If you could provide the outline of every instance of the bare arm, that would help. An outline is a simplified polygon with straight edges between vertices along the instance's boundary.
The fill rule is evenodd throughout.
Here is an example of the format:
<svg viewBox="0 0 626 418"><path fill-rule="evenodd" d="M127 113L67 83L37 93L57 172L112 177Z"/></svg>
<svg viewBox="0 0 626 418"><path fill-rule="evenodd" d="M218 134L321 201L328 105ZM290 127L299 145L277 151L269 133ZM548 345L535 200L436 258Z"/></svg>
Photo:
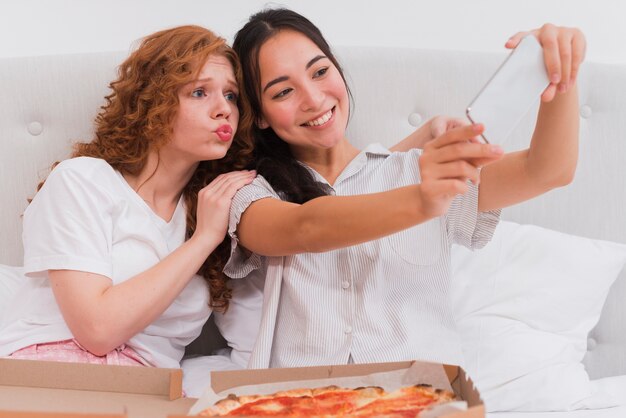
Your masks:
<svg viewBox="0 0 626 418"><path fill-rule="evenodd" d="M558 187L568 184L572 181L577 163L579 127L578 110L578 96L575 82L579 67L584 56L585 43L583 35L577 29L557 28L551 25L547 25L534 32L543 45L546 64L552 83L544 93L530 147L526 150L509 154L497 162L483 168L481 175L481 187L479 197L479 210L484 211L506 207L524 201ZM519 33L506 44L513 48L525 33Z"/></svg>
<svg viewBox="0 0 626 418"><path fill-rule="evenodd" d="M468 161L479 160L485 163L501 158L501 151L488 146L468 141L482 131L482 126L476 125L454 129L427 144L419 162L422 176L421 183L384 192L358 196L327 196L314 199L302 205L285 202L269 198L253 202L244 213L237 231L241 244L246 248L260 255L277 256L308 252L322 252L353 245L397 232L445 213L454 197L467 191L467 180L478 182L478 168Z"/></svg>
<svg viewBox="0 0 626 418"><path fill-rule="evenodd" d="M50 270L49 275L54 295L66 322L77 341L89 351L97 355L103 355L120 345L145 328L164 312L189 282L209 255L225 237L230 202L238 189L252 181L254 175L246 172L236 172L221 176L201 191L198 198L198 213L196 231L192 237L163 260L147 270L115 286L109 278L97 274L70 270Z"/></svg>
<svg viewBox="0 0 626 418"><path fill-rule="evenodd" d="M109 278L97 274L70 270L51 270L49 274L54 294L66 322L77 341L89 351L97 355L104 355L123 343L148 326L164 312L188 283L211 251L222 241L216 237L209 247L190 240L158 264L146 271L128 280L114 286Z"/></svg>

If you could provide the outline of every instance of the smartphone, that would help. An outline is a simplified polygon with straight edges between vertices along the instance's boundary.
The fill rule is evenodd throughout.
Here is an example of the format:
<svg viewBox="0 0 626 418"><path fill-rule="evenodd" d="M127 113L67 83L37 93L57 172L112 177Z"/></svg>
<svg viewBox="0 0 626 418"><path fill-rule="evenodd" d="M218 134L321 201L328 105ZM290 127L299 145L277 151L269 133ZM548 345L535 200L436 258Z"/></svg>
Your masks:
<svg viewBox="0 0 626 418"><path fill-rule="evenodd" d="M527 34L509 55L466 109L466 114L471 123L482 123L485 128L481 138L487 143L503 143L511 132L549 85L549 79L544 61L542 48L535 36Z"/></svg>

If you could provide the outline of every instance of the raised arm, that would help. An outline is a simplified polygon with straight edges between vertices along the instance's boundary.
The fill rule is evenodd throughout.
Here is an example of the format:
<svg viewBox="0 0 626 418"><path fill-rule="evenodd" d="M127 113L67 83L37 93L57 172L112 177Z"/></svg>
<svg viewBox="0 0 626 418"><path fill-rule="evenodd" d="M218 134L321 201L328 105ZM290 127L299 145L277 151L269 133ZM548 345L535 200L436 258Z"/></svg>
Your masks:
<svg viewBox="0 0 626 418"><path fill-rule="evenodd" d="M502 151L497 147L477 143L472 139L482 131L482 125L459 127L427 143L419 161L421 176L421 183L400 188L385 192L353 196L326 196L314 199L301 205L268 198L253 202L243 214L237 231L240 242L246 248L258 254L269 256L279 256L307 252L322 252L353 245L391 234L444 214L455 196L466 192L468 188L467 181L479 182L478 164L483 165L501 157Z"/></svg>
<svg viewBox="0 0 626 418"><path fill-rule="evenodd" d="M551 83L544 93L530 147L526 150L505 155L501 160L484 168L481 173L481 187L479 197L479 210L486 211L505 207L524 201L558 187L569 184L573 179L577 163L578 153L579 120L578 115L578 96L576 84L576 78L585 53L585 40L583 34L577 29L557 27L548 24L531 32L538 38L544 49L544 57ZM528 32L519 32L506 43L507 48L514 48Z"/></svg>

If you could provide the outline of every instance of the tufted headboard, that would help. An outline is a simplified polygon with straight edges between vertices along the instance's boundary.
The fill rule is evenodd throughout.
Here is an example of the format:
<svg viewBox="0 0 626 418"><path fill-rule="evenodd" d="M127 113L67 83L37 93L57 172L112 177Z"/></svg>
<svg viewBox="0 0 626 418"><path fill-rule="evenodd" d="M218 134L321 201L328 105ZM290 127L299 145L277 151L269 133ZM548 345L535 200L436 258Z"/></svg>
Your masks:
<svg viewBox="0 0 626 418"><path fill-rule="evenodd" d="M22 256L20 216L34 192L37 183L47 175L51 162L68 157L72 141L91 139L93 120L108 91L108 82L114 78L116 65L125 57L124 52L91 54L0 59L0 82L3 87L0 102L0 189L2 196L0 223L0 264L20 265ZM496 54L380 48L338 48L338 54L351 86L355 102L348 136L359 148L376 141L390 146L408 134L420 123L437 114L462 116L466 105L504 58L504 54ZM581 131L580 162L575 181L569 186L505 211L503 218L522 223L530 223L577 235L626 243L626 149L626 66L585 63L580 79ZM591 335L586 364L592 378L626 373L626 279L625 270L611 291L600 322ZM508 150L523 148L532 131L534 117L531 113L503 146Z"/></svg>

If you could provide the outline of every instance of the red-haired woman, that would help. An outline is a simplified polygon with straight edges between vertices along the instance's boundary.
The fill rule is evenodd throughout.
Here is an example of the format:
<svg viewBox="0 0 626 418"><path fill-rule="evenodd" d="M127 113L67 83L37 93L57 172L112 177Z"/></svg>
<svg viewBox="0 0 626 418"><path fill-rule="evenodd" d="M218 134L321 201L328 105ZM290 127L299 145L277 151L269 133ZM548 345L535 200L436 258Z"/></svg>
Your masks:
<svg viewBox="0 0 626 418"><path fill-rule="evenodd" d="M231 200L236 191L253 180L254 171L227 171L244 167L252 150L235 131L250 125L238 97L241 74L236 56L223 39L198 26L184 26L153 33L120 65L118 78L110 84L112 90L96 120L96 134L92 142L76 144L72 157L56 165L24 213L24 238L26 284L15 298L0 328L0 356L19 358L130 365L131 364L178 368L185 346L198 336L212 309L225 310L231 297L220 276L229 245L225 238Z"/></svg>

